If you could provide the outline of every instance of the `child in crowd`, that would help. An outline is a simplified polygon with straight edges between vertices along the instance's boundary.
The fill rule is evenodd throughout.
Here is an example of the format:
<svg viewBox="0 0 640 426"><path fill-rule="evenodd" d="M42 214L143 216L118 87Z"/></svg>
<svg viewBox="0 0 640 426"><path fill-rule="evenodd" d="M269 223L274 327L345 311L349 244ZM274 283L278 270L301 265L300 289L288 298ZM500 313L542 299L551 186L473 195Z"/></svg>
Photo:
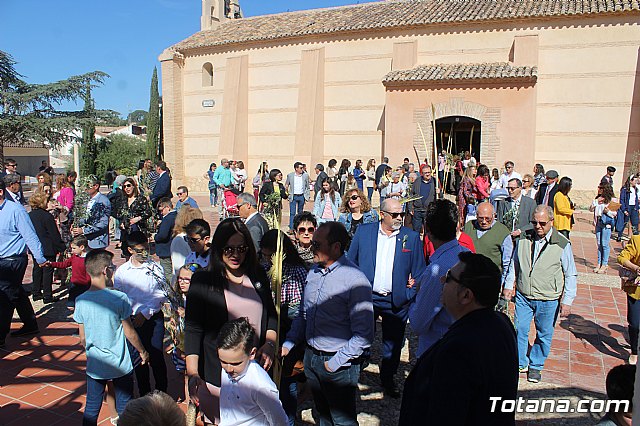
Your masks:
<svg viewBox="0 0 640 426"><path fill-rule="evenodd" d="M184 426L186 423L185 415L173 399L164 392L155 391L145 396L132 400L121 415L117 424L121 426Z"/></svg>
<svg viewBox="0 0 640 426"><path fill-rule="evenodd" d="M266 371L254 360L257 351L256 344L256 334L248 319L245 317L227 322L220 330L217 340L218 356L223 370L221 372L220 411L220 426L252 425L287 426L289 421L278 397L278 390Z"/></svg>
<svg viewBox="0 0 640 426"><path fill-rule="evenodd" d="M185 227L187 241L192 251L187 257L184 264L190 264L195 263L204 268L208 267L209 263L210 235L211 231L209 223L203 219L194 219Z"/></svg>
<svg viewBox="0 0 640 426"><path fill-rule="evenodd" d="M85 235L77 235L71 242L70 246L72 255L62 262L48 262L50 267L57 268L72 268L70 280L68 305L73 309L77 297L89 289L91 283L91 279L86 270L85 265L85 260L88 250L88 241Z"/></svg>
<svg viewBox="0 0 640 426"><path fill-rule="evenodd" d="M106 383L112 380L115 390L118 414L122 412L133 395L133 368L127 346L127 339L139 351L143 365L149 360L149 355L143 346L130 321L131 306L126 295L106 288L113 278L112 253L99 248L87 254L85 260L86 271L91 278L91 288L77 297L74 319L78 324L81 342L86 351L87 364L86 368L87 382L86 404L83 419L83 425L96 425L103 399Z"/></svg>
<svg viewBox="0 0 640 426"><path fill-rule="evenodd" d="M186 369L186 356L184 352L184 323L186 300L186 296L190 286L191 277L196 270L200 269L199 265L195 264L190 264L182 267L178 272L175 287L175 292L180 296L180 306L176 308L171 307L170 312L170 319L167 328L173 342L172 359L176 369L180 374L184 376L185 390L185 401L189 399L188 388L188 378L185 373Z"/></svg>
<svg viewBox="0 0 640 426"><path fill-rule="evenodd" d="M609 401L621 401L621 403L608 405L609 410L597 425L603 426L632 425L632 419L634 388L636 373L636 365L625 364L614 367L608 372L606 379L606 393ZM623 401L627 401L626 407Z"/></svg>
<svg viewBox="0 0 640 426"><path fill-rule="evenodd" d="M167 374L163 348L164 328L164 316L162 310L166 297L163 286L166 285L162 266L149 258L149 246L147 236L140 231L133 231L127 237L128 250L131 255L130 259L118 268L114 276L114 288L123 292L128 296L132 307L132 323L145 349L149 352L150 362L154 377L156 389L166 392L167 388ZM135 368L136 377L140 396L144 396L151 391L149 367L146 363Z"/></svg>

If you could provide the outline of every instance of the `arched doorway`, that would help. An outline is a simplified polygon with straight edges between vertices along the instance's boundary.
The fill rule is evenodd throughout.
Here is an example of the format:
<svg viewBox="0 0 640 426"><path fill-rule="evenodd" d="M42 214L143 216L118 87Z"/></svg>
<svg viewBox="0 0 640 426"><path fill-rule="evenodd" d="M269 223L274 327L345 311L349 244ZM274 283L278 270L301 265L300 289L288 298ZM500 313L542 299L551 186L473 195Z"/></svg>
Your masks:
<svg viewBox="0 0 640 426"><path fill-rule="evenodd" d="M472 118L463 116L449 116L436 120L436 139L438 152L444 150L453 155L463 153L468 150L476 160L480 163L481 127L481 121Z"/></svg>

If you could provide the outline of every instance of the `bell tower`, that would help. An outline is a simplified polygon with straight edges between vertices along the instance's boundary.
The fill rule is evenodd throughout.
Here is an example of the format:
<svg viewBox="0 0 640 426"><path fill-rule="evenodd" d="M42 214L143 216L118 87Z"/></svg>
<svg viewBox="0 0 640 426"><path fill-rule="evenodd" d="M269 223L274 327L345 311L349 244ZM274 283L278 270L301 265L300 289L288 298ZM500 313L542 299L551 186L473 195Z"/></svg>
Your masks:
<svg viewBox="0 0 640 426"><path fill-rule="evenodd" d="M202 0L201 31L214 29L226 20L235 19L239 19L243 17L238 0Z"/></svg>

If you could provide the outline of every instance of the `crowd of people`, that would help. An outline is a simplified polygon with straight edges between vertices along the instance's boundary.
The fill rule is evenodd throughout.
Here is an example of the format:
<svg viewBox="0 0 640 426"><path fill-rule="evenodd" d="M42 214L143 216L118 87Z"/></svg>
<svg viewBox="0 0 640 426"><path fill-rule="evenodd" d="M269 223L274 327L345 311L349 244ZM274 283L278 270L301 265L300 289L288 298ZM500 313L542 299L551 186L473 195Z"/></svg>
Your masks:
<svg viewBox="0 0 640 426"><path fill-rule="evenodd" d="M531 382L539 382L550 350L557 315L568 316L577 291L577 273L570 239L575 207L569 196L573 181L536 163L532 173L521 175L508 160L501 174L466 153L449 159L444 152L438 156L437 172L425 161L417 167L406 158L395 168L385 156L382 163L344 160L315 165L313 178L299 161L287 175L263 162L252 182L253 193L246 192L248 177L242 161L223 159L205 173L213 209L220 204L220 223L213 229L186 186L177 186L174 206L171 176L165 161L142 160L136 176L111 176L107 195L100 193L101 180L91 175L77 184L75 172L53 177L43 169L27 210L15 162L9 158L0 185L0 234L7 236L0 245L0 346L4 346L15 308L24 326L10 336L24 336L39 333L36 315L22 284L30 251L34 266L31 299L53 304L53 272L71 267L68 304L87 353L87 399L83 424L96 424L105 394L113 424L128 424L150 404L167 404L167 368L174 368L184 376L185 399L194 402L206 423L225 425L256 424L295 425L299 386L310 388L320 424L357 425L356 394L361 370L368 364L376 325L381 329L380 384L386 398L403 398L399 425L419 425L424 418L447 423L453 410L463 424L514 424L514 413L491 412L489 396L516 399L519 372ZM607 272L610 240L614 229L620 239L629 221L634 235L619 257L628 298L631 353L628 364L636 364L640 311L637 273L640 268L637 175L629 176L616 199L612 188L615 169L609 166L591 206L598 245L598 274ZM398 372L407 323L417 338L416 364L401 390ZM270 228L263 211L281 212L284 199L289 202L288 232ZM114 271L110 239L115 238L125 263ZM172 338L171 365L165 363L165 334ZM530 321L535 320L537 338L529 348ZM227 193L233 193L234 217L228 217ZM379 194L379 209L372 208L373 193ZM275 295L277 275L283 277L279 295ZM513 302L516 318L504 315ZM279 261L274 256L280 246L285 256ZM281 274L273 273L274 264L282 264ZM305 203L313 201L312 211L305 211ZM134 401L134 375L139 397ZM455 202L442 195L451 192Z"/></svg>

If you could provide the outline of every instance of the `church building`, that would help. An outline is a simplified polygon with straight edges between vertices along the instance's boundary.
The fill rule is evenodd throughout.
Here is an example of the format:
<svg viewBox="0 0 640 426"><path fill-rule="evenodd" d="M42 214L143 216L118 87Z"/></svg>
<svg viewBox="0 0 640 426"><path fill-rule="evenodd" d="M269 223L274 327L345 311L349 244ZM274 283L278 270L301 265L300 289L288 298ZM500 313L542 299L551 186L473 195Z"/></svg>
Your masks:
<svg viewBox="0 0 640 426"><path fill-rule="evenodd" d="M244 161L251 180L263 160L287 173L292 170L294 161L305 162L313 175L313 166L333 158L363 159L389 157L392 165L400 164L405 156L420 163L426 157L432 163L434 150L469 151L482 163L501 169L506 160L514 161L519 173L530 173L537 162L573 179L575 196L593 194L608 164L619 169L615 181L618 188L640 146L640 2L629 0L393 0L245 18L237 0L202 0L201 30L161 53L165 156L175 180L197 190L206 191L206 181L201 177L211 163L225 157Z"/></svg>

